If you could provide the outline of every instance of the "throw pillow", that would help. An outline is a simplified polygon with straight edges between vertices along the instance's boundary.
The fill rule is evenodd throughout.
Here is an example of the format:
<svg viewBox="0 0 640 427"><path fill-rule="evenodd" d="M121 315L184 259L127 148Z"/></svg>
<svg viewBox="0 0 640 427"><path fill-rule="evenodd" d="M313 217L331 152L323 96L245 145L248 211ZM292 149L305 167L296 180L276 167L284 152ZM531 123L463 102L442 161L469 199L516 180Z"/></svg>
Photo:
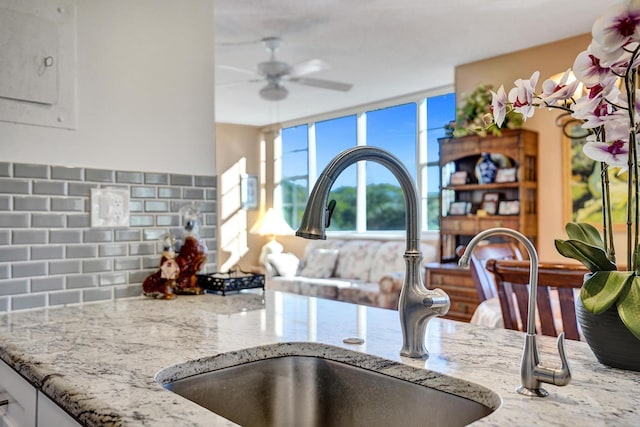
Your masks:
<svg viewBox="0 0 640 427"><path fill-rule="evenodd" d="M299 273L300 276L312 278L328 278L332 277L334 272L339 253L339 249L315 249L308 254L307 261L305 265Z"/></svg>
<svg viewBox="0 0 640 427"><path fill-rule="evenodd" d="M277 275L285 277L290 277L295 276L298 268L299 263L299 259L295 255L291 253L272 253L267 256L266 260L275 270Z"/></svg>

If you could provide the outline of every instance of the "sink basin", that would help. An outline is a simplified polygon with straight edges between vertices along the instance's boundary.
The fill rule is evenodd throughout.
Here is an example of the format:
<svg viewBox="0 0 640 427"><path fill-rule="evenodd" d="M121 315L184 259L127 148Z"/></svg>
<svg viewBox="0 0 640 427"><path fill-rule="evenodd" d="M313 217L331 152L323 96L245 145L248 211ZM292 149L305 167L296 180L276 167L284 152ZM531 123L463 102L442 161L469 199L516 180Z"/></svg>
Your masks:
<svg viewBox="0 0 640 427"><path fill-rule="evenodd" d="M483 387L439 374L356 352L318 344L301 343L299 351L295 351L295 344L286 345L288 351L282 352L282 344L243 350L246 354L227 354L230 360L224 361L225 354L168 368L156 374L156 380L166 388L240 425L248 426L463 426L488 415L500 405L500 399L496 394ZM452 394L457 389L468 396Z"/></svg>

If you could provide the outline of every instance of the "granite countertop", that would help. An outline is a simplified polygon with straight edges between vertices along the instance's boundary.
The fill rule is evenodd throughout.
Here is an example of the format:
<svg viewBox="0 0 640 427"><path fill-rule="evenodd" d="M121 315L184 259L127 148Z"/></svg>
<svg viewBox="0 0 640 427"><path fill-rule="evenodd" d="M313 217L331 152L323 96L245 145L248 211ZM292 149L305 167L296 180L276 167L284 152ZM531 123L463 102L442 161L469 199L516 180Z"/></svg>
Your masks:
<svg viewBox="0 0 640 427"><path fill-rule="evenodd" d="M157 372L177 364L198 365L200 359L223 353L240 351L249 354L258 346L270 345L267 349L277 355L283 343L325 343L343 349L369 354L459 379L458 384L479 384L498 394L502 403L497 410L473 425L637 425L640 419L640 373L612 369L599 364L585 343L567 340L567 352L573 372L572 382L566 387L544 385L551 395L546 398L528 398L516 393L524 334L513 331L483 328L439 318L430 321L427 334L430 357L427 361L404 358L399 355L401 337L398 312L276 292L260 292L226 295L181 296L172 301L138 298L101 303L0 315L0 357L85 425L222 426L234 424L163 388L153 379ZM560 365L554 338L541 337L539 344L542 364L553 367ZM363 337L364 345L343 344L344 337Z"/></svg>

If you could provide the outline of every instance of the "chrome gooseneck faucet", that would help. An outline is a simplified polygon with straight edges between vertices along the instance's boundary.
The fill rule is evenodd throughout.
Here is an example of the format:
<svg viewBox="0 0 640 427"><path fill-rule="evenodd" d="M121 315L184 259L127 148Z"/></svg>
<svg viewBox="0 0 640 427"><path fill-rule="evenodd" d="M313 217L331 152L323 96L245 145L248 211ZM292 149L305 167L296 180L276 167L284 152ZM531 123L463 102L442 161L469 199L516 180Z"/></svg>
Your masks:
<svg viewBox="0 0 640 427"><path fill-rule="evenodd" d="M345 168L359 161L366 160L374 161L388 168L399 182L404 194L406 210L406 250L404 254L406 272L400 296L398 308L403 336L401 355L413 358L428 358L428 352L425 345L426 328L431 317L446 315L450 306L450 299L442 289L427 290L422 281L421 266L422 256L419 239L419 203L416 187L408 171L398 159L386 151L376 147L360 146L344 151L335 157L327 166L319 177L310 195L297 236L312 239L326 239L325 228L329 226L330 218L336 203L327 203L329 192L335 180Z"/></svg>
<svg viewBox="0 0 640 427"><path fill-rule="evenodd" d="M538 256L535 248L528 238L516 231L506 228L492 228L479 233L470 241L459 261L459 266L468 267L470 255L477 243L488 237L498 235L507 235L522 243L528 253L530 260L528 310L527 327L521 365L521 385L516 391L521 394L536 397L546 397L549 393L541 387L541 383L553 384L559 386L565 386L570 382L571 374L564 346L564 332L558 336L557 343L561 364L561 368L548 368L541 365L536 341L535 322L538 276Z"/></svg>

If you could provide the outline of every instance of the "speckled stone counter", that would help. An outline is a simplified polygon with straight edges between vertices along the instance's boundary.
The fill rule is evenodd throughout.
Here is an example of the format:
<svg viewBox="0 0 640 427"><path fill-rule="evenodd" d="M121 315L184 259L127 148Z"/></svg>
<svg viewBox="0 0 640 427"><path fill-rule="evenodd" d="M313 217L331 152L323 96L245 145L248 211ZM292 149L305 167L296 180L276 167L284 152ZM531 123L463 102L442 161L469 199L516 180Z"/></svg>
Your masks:
<svg viewBox="0 0 640 427"><path fill-rule="evenodd" d="M573 374L572 383L565 387L545 386L551 395L545 399L524 397L514 392L519 383L519 366L524 334L512 331L486 329L443 319L435 319L429 324L427 346L432 356L425 361L400 357L401 338L398 312L276 292L256 292L247 294L184 296L170 302L139 298L94 304L0 315L0 357L82 423L86 425L173 426L223 426L235 424L163 388L153 377L162 370L164 375L182 375L180 369L200 370L215 355L232 352L238 357L260 357L271 352L278 356L293 344L304 351L313 351L315 342L339 347L333 351L353 358L352 351L374 355L395 362L433 371L434 386L467 389L475 383L496 393L500 397L489 404L499 408L473 425L523 426L528 425L597 425L640 426L640 374L604 367L597 362L585 343L567 341L567 351ZM555 340L544 337L539 340L542 364L556 367L559 363ZM343 344L344 337L364 338L364 345ZM452 387L443 375L457 378Z"/></svg>

